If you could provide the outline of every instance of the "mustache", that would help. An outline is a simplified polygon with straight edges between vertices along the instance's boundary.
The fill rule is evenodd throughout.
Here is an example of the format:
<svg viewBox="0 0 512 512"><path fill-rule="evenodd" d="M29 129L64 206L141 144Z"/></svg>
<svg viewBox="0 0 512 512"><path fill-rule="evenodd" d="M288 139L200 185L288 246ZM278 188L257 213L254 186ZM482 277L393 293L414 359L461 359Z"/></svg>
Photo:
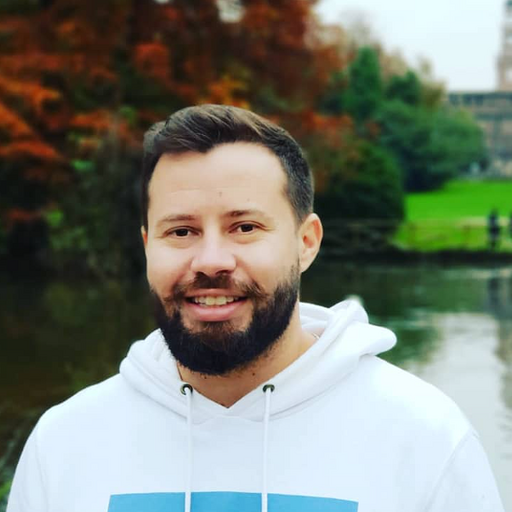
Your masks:
<svg viewBox="0 0 512 512"><path fill-rule="evenodd" d="M176 284L172 289L172 293L163 299L164 303L174 302L177 300L184 300L186 296L197 290L204 289L227 289L247 298L256 299L264 299L267 295L259 285L255 282L246 283L235 279L230 274L220 274L216 276L209 276L201 273L196 275L194 279L188 282Z"/></svg>

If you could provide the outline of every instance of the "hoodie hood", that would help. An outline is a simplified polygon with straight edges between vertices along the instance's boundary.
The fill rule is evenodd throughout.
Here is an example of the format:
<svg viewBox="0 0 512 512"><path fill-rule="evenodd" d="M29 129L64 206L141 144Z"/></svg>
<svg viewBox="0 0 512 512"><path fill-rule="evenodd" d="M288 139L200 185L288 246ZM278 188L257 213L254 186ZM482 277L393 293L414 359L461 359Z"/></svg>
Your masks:
<svg viewBox="0 0 512 512"><path fill-rule="evenodd" d="M301 408L310 400L326 392L356 368L362 356L379 354L392 348L396 342L396 336L387 329L368 324L368 315L357 301L347 300L328 308L305 303L300 303L300 318L303 329L320 337L316 343L291 365L241 399L230 408L226 408L196 393L194 400L194 423L200 422L219 414L240 416L255 421L261 421L261 409L264 398L263 388L266 383L275 386L270 415L274 416L291 413L295 408ZM153 400L183 416L187 416L187 402L182 392L185 382L181 380L176 364L159 330L155 330L145 339L134 343L121 364L120 372L129 385Z"/></svg>

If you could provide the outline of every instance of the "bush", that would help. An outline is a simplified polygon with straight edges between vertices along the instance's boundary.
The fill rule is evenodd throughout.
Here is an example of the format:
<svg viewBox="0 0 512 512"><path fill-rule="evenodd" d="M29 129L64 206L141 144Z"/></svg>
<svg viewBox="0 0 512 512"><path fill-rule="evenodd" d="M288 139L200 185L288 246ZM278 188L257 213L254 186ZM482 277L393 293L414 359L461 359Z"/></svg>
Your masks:
<svg viewBox="0 0 512 512"><path fill-rule="evenodd" d="M324 190L317 195L316 210L325 218L388 220L399 222L404 217L404 196L402 187L400 170L391 155L384 149L360 139L356 144L357 151L353 151L340 154L337 168L333 169L327 185Z"/></svg>
<svg viewBox="0 0 512 512"><path fill-rule="evenodd" d="M73 161L75 177L74 185L60 198L60 206L47 214L46 219L50 227L50 243L54 262L61 268L73 268L74 272L79 271L92 272L100 276L119 275L140 275L144 268L144 257L140 235L139 180L138 158L129 154L117 155L107 144L93 161Z"/></svg>

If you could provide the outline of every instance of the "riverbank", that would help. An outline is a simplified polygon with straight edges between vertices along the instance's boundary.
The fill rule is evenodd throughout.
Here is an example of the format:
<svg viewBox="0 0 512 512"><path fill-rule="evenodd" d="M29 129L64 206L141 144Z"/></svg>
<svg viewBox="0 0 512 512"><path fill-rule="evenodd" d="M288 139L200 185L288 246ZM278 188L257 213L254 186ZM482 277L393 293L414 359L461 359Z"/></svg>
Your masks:
<svg viewBox="0 0 512 512"><path fill-rule="evenodd" d="M484 250L477 250L473 251L454 249L447 249L436 251L428 251L408 250L392 247L375 252L368 251L360 252L347 252L342 248L330 247L321 250L319 257L326 260L339 259L346 261L351 261L365 263L385 263L390 264L415 263L435 264L444 265L501 265L512 264L512 252L504 252Z"/></svg>
<svg viewBox="0 0 512 512"><path fill-rule="evenodd" d="M321 249L317 260L326 261L341 260L346 262L378 264L436 264L441 266L448 265L482 265L486 266L507 265L512 265L512 252L502 251L451 249L432 251L409 250L390 245L373 250L360 250L348 249L342 246L331 246L325 245ZM79 268L55 268L35 262L0 259L0 275L5 279L28 282L36 282L51 281L58 279L88 280L92 282L112 282L129 280L133 282L145 283L145 277L144 273L129 276L121 275L98 275Z"/></svg>

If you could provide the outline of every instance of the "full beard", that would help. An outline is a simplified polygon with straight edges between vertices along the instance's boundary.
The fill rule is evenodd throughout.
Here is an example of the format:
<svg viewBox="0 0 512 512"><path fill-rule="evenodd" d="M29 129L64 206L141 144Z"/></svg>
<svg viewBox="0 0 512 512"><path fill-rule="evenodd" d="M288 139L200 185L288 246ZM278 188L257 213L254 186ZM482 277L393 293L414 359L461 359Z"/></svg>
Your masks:
<svg viewBox="0 0 512 512"><path fill-rule="evenodd" d="M178 285L174 287L172 295L162 300L153 292L156 321L171 352L178 363L192 371L202 374L216 376L226 375L246 368L256 361L268 355L276 345L288 327L299 296L300 276L297 264L291 268L289 275L278 284L273 293L267 294L254 282L248 285L234 281L228 274L211 278L201 273L190 285ZM193 330L184 325L179 305L192 290L207 288L211 289L218 288L236 290L253 303L253 314L249 325L244 329L237 329L230 321L212 322L202 322L198 328Z"/></svg>

